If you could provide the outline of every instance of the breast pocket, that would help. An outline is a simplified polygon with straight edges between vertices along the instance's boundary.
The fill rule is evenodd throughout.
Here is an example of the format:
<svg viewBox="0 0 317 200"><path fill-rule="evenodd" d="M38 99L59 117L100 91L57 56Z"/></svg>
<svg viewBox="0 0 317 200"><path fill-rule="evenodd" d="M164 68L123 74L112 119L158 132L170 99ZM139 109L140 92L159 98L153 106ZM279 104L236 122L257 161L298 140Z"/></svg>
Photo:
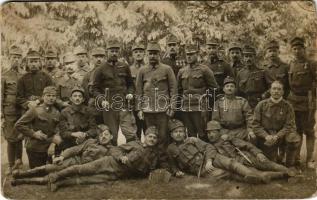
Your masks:
<svg viewBox="0 0 317 200"><path fill-rule="evenodd" d="M199 88L204 86L204 81L203 74L201 73L196 73L198 74L193 74L191 78L190 85L194 87L195 88Z"/></svg>

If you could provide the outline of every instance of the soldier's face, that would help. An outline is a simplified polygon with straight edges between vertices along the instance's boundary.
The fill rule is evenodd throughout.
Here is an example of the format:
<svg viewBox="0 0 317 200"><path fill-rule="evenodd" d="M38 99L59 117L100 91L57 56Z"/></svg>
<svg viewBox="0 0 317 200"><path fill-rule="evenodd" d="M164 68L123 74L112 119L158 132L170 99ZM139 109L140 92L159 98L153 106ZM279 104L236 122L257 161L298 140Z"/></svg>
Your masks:
<svg viewBox="0 0 317 200"><path fill-rule="evenodd" d="M206 45L206 50L207 54L211 57L217 56L218 50L218 45L217 45L210 44Z"/></svg>
<svg viewBox="0 0 317 200"><path fill-rule="evenodd" d="M272 98L274 99L278 99L282 97L284 93L283 86L283 85L277 82L273 82L270 89L270 93Z"/></svg>
<svg viewBox="0 0 317 200"><path fill-rule="evenodd" d="M196 53L187 53L186 56L187 63L192 64L196 63L198 58Z"/></svg>
<svg viewBox="0 0 317 200"><path fill-rule="evenodd" d="M177 43L171 43L167 44L167 52L170 54L177 54L179 50L179 47Z"/></svg>
<svg viewBox="0 0 317 200"><path fill-rule="evenodd" d="M185 128L183 127L179 127L175 129L174 129L171 134L171 138L172 137L174 141L179 142L183 141L184 140L186 135L185 130Z"/></svg>
<svg viewBox="0 0 317 200"><path fill-rule="evenodd" d="M224 85L223 90L226 95L233 95L235 93L236 89L236 87L234 83L226 83L228 84Z"/></svg>
<svg viewBox="0 0 317 200"><path fill-rule="evenodd" d="M146 146L155 146L157 144L158 140L157 135L151 133L146 135L145 134L144 143Z"/></svg>
<svg viewBox="0 0 317 200"><path fill-rule="evenodd" d="M77 59L77 63L78 67L81 67L79 68L83 67L88 63L88 59L87 54L78 54L76 55Z"/></svg>
<svg viewBox="0 0 317 200"><path fill-rule="evenodd" d="M241 50L237 48L234 48L229 51L229 56L232 61L238 61L240 60L242 55Z"/></svg>
<svg viewBox="0 0 317 200"><path fill-rule="evenodd" d="M266 57L270 59L277 59L279 54L279 49L277 48L270 48L268 49L267 49L266 53Z"/></svg>
<svg viewBox="0 0 317 200"><path fill-rule="evenodd" d="M98 135L98 139L100 144L102 145L106 145L109 144L113 137L109 131L110 130L106 130L104 131Z"/></svg>
<svg viewBox="0 0 317 200"><path fill-rule="evenodd" d="M92 61L93 63L92 64L97 67L101 65L104 61L105 57L104 55L93 55L92 57Z"/></svg>
<svg viewBox="0 0 317 200"><path fill-rule="evenodd" d="M57 58L51 57L47 57L45 61L46 61L46 67L50 69L52 69L56 67L57 63Z"/></svg>
<svg viewBox="0 0 317 200"><path fill-rule="evenodd" d="M217 142L219 139L221 135L219 130L211 130L207 131L208 140L212 143Z"/></svg>
<svg viewBox="0 0 317 200"><path fill-rule="evenodd" d="M53 105L55 103L56 99L57 98L56 93L48 93L44 95L43 94L43 98L44 104L49 105Z"/></svg>
<svg viewBox="0 0 317 200"><path fill-rule="evenodd" d="M248 54L244 54L244 62L247 66L251 66L255 64L255 54L247 53Z"/></svg>
<svg viewBox="0 0 317 200"><path fill-rule="evenodd" d="M29 58L27 62L28 62L28 66L31 72L35 72L39 70L41 65L40 60L39 58Z"/></svg>
<svg viewBox="0 0 317 200"><path fill-rule="evenodd" d="M135 49L133 52L133 56L134 60L138 61L142 61L143 60L145 55L145 51L141 49Z"/></svg>
<svg viewBox="0 0 317 200"><path fill-rule="evenodd" d="M119 54L119 50L121 49L117 48L109 48L111 49L107 49L107 53L108 61L112 62L116 62L118 60Z"/></svg>
<svg viewBox="0 0 317 200"><path fill-rule="evenodd" d="M71 75L72 74L74 73L76 68L76 64L74 63L67 63L66 62L65 67L67 74Z"/></svg>
<svg viewBox="0 0 317 200"><path fill-rule="evenodd" d="M303 58L305 55L305 47L300 45L294 45L296 46L292 46L292 51L295 57L298 58Z"/></svg>
<svg viewBox="0 0 317 200"><path fill-rule="evenodd" d="M78 105L82 104L84 100L83 94L81 92L77 91L73 92L70 99L73 104Z"/></svg>
<svg viewBox="0 0 317 200"><path fill-rule="evenodd" d="M20 55L10 55L10 59L11 65L13 68L17 68L21 65L22 61L22 56Z"/></svg>
<svg viewBox="0 0 317 200"><path fill-rule="evenodd" d="M154 65L158 63L159 61L159 51L148 51L148 55L149 63L152 65Z"/></svg>

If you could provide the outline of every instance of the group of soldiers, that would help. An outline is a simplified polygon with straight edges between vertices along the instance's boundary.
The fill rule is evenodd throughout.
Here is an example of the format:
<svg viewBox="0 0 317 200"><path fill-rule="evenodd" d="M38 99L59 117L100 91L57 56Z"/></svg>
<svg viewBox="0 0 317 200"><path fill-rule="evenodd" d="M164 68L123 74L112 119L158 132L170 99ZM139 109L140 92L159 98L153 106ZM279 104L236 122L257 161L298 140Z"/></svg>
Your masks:
<svg viewBox="0 0 317 200"><path fill-rule="evenodd" d="M306 57L304 38L294 37L289 43L294 58L288 65L279 59L279 44L276 40L268 41L265 47L264 65L258 65L256 47L232 42L228 49L229 62L219 56L220 42L215 38L208 39L205 45L207 55L206 59L199 59L199 50L196 45L188 44L185 49L186 58L182 58L179 53L179 41L173 34L167 37L165 57L161 59L161 47L156 41L149 41L147 45L136 42L132 48L133 61L130 65L120 57L121 42L111 38L107 43L106 49L99 47L92 49L89 55L85 48L79 47L64 55L61 67L57 66L58 56L54 49L47 49L43 59L37 50L31 49L26 54L27 70L21 68L22 50L15 44L9 50L10 69L2 74L2 112L3 132L8 144L7 152L9 167L7 173L13 175L12 185L27 183L49 183L52 191L63 185L98 183L130 176L146 176L153 170L159 168L165 169L177 177L182 177L186 173L202 176L209 175L222 178L229 178L250 182L265 183L273 179L293 176L303 162L309 168L315 168L313 156L315 137L313 128L316 90L316 63ZM24 139L30 169L22 172L22 143ZM306 135L307 157L301 162L300 155L303 134ZM118 137L119 127L126 140L126 144L118 145Z"/></svg>

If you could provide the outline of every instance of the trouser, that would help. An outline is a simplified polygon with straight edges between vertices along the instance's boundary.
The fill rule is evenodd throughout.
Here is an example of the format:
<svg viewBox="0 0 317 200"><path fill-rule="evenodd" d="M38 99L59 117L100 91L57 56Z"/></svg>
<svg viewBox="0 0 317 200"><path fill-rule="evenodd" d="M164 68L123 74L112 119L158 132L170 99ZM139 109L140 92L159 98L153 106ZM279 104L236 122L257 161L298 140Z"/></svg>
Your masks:
<svg viewBox="0 0 317 200"><path fill-rule="evenodd" d="M11 167L13 167L15 163L15 161L19 159L22 160L22 153L23 149L22 146L22 141L12 142L7 141L7 153L9 165Z"/></svg>
<svg viewBox="0 0 317 200"><path fill-rule="evenodd" d="M159 157L159 161L160 167L164 168L168 168L167 161L167 157L166 150L170 140L170 136L168 132L168 122L169 118L164 111L159 113L144 113L144 116L146 127L155 126L158 130L158 141Z"/></svg>
<svg viewBox="0 0 317 200"><path fill-rule="evenodd" d="M260 161L254 156L249 153L243 151L245 154L249 159L252 163L251 163L244 158L242 156L237 159L235 159L239 161L243 164L247 166L251 167L264 171L275 171L282 172L286 172L289 170L284 166L279 164L268 159L262 162L263 161Z"/></svg>
<svg viewBox="0 0 317 200"><path fill-rule="evenodd" d="M28 157L29 163L29 167L32 169L39 166L45 165L48 160L49 157L48 156L47 152L35 152L28 150L26 150L27 155Z"/></svg>
<svg viewBox="0 0 317 200"><path fill-rule="evenodd" d="M315 121L313 115L309 116L309 111L295 111L295 120L297 129L297 133L301 136L300 140L300 144L298 148L297 149L295 161L296 163L300 163L300 152L302 144L303 136L304 133L306 136L306 147L307 153L306 162L313 160L313 156L315 140L314 129L313 129Z"/></svg>
<svg viewBox="0 0 317 200"><path fill-rule="evenodd" d="M133 111L134 116L136 123L136 125L137 129L136 134L139 140L141 140L141 136L142 132L144 133L146 129L145 123L144 120L140 120L138 116L137 117L138 111Z"/></svg>
<svg viewBox="0 0 317 200"><path fill-rule="evenodd" d="M194 111L192 112L183 112L182 114L182 118L185 126L187 127L188 131L188 136L191 137L198 137L203 140L206 141L207 137L205 131L205 125L203 117L201 111Z"/></svg>
<svg viewBox="0 0 317 200"><path fill-rule="evenodd" d="M271 146L268 146L264 144L265 140L261 138L260 140L259 138L257 144L259 149L261 149L264 155L270 160L274 162L277 162L278 158L278 153L279 141L278 143Z"/></svg>
<svg viewBox="0 0 317 200"><path fill-rule="evenodd" d="M103 116L104 124L108 126L113 136L113 145L117 146L117 141L118 137L119 125L121 128L122 133L125 137L127 143L136 139L136 133L137 129L135 119L131 111L116 111L110 110L108 111L103 111Z"/></svg>

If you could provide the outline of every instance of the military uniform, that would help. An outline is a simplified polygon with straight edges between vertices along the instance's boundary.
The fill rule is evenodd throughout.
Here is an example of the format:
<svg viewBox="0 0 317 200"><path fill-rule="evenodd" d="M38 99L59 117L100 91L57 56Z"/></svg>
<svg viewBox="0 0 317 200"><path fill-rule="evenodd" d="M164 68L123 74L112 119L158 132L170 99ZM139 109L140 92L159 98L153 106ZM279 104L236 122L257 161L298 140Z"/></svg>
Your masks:
<svg viewBox="0 0 317 200"><path fill-rule="evenodd" d="M208 94L213 95L213 89L219 88L213 73L207 66L205 66L197 63L192 66L188 65L180 70L177 77L178 87L178 93L181 97L182 119L186 125L190 136L194 137L198 135L201 139L206 139L206 136L204 132L205 128L205 124L207 121L206 116L202 116L208 111L208 103L212 100ZM197 49L192 46L186 48L186 53L197 53Z"/></svg>
<svg viewBox="0 0 317 200"><path fill-rule="evenodd" d="M246 67L241 70L240 71L237 76L236 81L237 83L238 95L243 97L247 99L252 109L254 109L258 102L262 100L262 95L268 90L270 85L273 80L273 79L267 71L256 67L257 66L252 66L254 67L248 68ZM247 46L244 50L244 54L255 54L255 49L252 47Z"/></svg>
<svg viewBox="0 0 317 200"><path fill-rule="evenodd" d="M288 101L290 102L294 109L295 113L295 120L298 133L302 136L302 134L306 134L307 162L309 162L313 160L314 145L315 141L315 137L313 127L315 123L314 117L315 105L316 85L316 62L304 58L302 59L295 59L290 62L289 77L290 93L288 97ZM296 37L290 42L292 46L304 46L304 39ZM298 164L300 160L300 148L299 146L296 160Z"/></svg>
<svg viewBox="0 0 317 200"><path fill-rule="evenodd" d="M230 64L229 65L231 68L233 72L234 78L236 78L238 73L239 73L239 72L244 66L244 65L240 59L239 59L235 61L231 60ZM229 52L234 49L238 49L241 53L242 55L242 49L240 44L236 42L231 42L229 46L228 51Z"/></svg>
<svg viewBox="0 0 317 200"><path fill-rule="evenodd" d="M65 76L62 76L56 85L57 85L58 93L58 97L64 102L69 102L69 98L71 95L72 89L76 86L80 85L80 81L75 78L67 74L63 75Z"/></svg>
<svg viewBox="0 0 317 200"><path fill-rule="evenodd" d="M258 146L270 160L275 161L277 160L278 149L279 143L283 141L287 135L293 133L291 132L296 132L295 122L294 111L290 103L283 99L279 102L275 103L270 98L262 101L257 105L254 111L253 130L255 134L258 138ZM277 143L272 145L267 145L265 141L265 137L269 135L273 135L278 137Z"/></svg>
<svg viewBox="0 0 317 200"><path fill-rule="evenodd" d="M23 75L19 70L20 65L10 69L2 74L1 85L1 105L2 109L1 118L4 118L4 125L3 129L4 137L7 141L8 144L7 149L7 153L9 165L12 168L17 160L22 159L22 138L17 131L13 128L15 123L20 116L20 111L17 107L16 103L17 87L17 83L18 79ZM22 50L16 46L12 46L9 51L10 55L22 56Z"/></svg>
<svg viewBox="0 0 317 200"><path fill-rule="evenodd" d="M55 84L57 84L58 83L60 78L63 76L64 72L60 69L59 70L58 66L53 66L55 67L51 69L50 70L47 66L43 68L43 71L49 75L50 75ZM47 59L49 58L53 58L57 59L58 57L57 52L56 52L52 49L48 49L50 50L47 50L44 57Z"/></svg>
<svg viewBox="0 0 317 200"><path fill-rule="evenodd" d="M168 109L174 109L175 103L175 98L173 98L176 94L177 86L176 79L174 75L173 71L170 66L160 63L154 66L148 65L141 68L137 76L136 83L136 110L144 112L144 117L145 123L147 127L151 126L155 126L158 128L159 136L158 134L160 152L162 153L165 149L168 143L167 129L168 117L166 113ZM149 51L160 51L160 46L156 43L149 43L147 49ZM163 98L158 98L161 96Z"/></svg>
<svg viewBox="0 0 317 200"><path fill-rule="evenodd" d="M79 80L80 84L83 80L85 75L90 71L91 71L91 66L90 68L89 63L84 63L84 66L79 66L78 64L78 67L73 76L78 80ZM80 46L78 47L74 50L74 54L78 56L78 55L83 54L87 55L87 51L81 47Z"/></svg>
<svg viewBox="0 0 317 200"><path fill-rule="evenodd" d="M130 110L125 109L128 107L129 101L126 102L126 94L134 94L135 88L129 67L125 64L120 62L112 62L108 61L99 66L95 71L92 83L93 96L98 99L100 100L101 95L103 95L103 99L107 100L111 106L109 110L103 110L103 119L104 123L109 127L113 136L113 141L116 146L117 142L119 126L120 125L123 134L128 142L136 139L136 128L135 119L133 115ZM108 48L120 48L119 42L115 41L109 41L107 47ZM120 98L120 103L116 105L115 99L117 99Z"/></svg>
<svg viewBox="0 0 317 200"><path fill-rule="evenodd" d="M57 132L57 126L60 121L60 114L58 110L53 106L46 106L44 103L34 108L30 109L17 121L15 125L15 129L26 137L26 141L25 146L26 150L29 160L29 165L31 169L38 166L45 165L48 158L47 151L49 146L52 142L52 138ZM40 140L34 137L35 131L42 131L48 138L44 140ZM56 89L53 87L46 87L43 92L43 94L48 93L56 93Z"/></svg>

